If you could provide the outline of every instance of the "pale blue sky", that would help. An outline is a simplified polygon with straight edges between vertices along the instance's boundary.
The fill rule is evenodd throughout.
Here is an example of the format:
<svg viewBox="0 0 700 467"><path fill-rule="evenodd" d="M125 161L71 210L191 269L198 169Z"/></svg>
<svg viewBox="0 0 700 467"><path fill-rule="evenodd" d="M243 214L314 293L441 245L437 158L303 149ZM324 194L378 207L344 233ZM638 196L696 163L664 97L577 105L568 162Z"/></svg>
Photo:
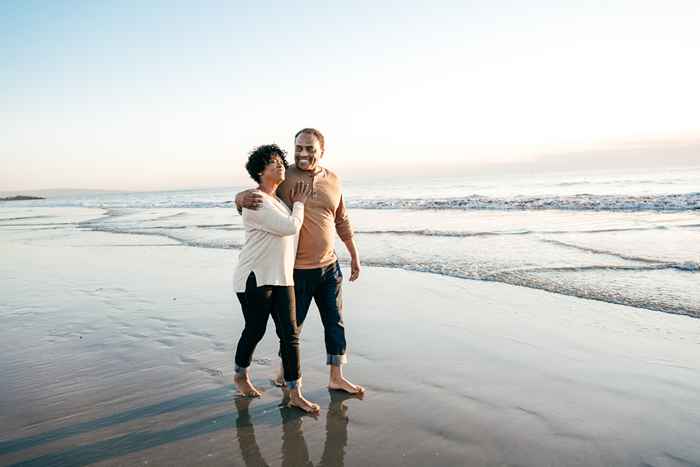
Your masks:
<svg viewBox="0 0 700 467"><path fill-rule="evenodd" d="M0 190L64 187L138 189L222 186L244 177L243 162L252 146L275 141L291 151L293 133L303 126L316 126L327 135L326 164L353 176L361 171L417 170L438 160L447 166L528 160L537 154L572 151L633 141L690 140L700 137L699 63L696 56L700 46L700 5L699 1L548 1L396 2L272 3L144 1L5 1L0 4L0 160L3 165Z"/></svg>

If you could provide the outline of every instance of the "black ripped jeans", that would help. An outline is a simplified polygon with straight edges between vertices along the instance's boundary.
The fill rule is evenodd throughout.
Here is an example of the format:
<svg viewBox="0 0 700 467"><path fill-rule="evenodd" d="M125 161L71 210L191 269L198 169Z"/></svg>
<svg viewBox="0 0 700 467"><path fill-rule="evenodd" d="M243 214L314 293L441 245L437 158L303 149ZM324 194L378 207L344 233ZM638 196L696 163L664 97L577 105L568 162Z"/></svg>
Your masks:
<svg viewBox="0 0 700 467"><path fill-rule="evenodd" d="M255 348L264 336L269 316L272 316L280 343L280 350L284 371L284 378L290 388L295 387L301 376L299 342L299 331L296 321L295 295L293 286L274 286L266 285L258 287L255 274L251 272L247 280L245 293L236 293L244 315L245 326L238 342L235 357L236 373L240 374L245 372L250 365Z"/></svg>

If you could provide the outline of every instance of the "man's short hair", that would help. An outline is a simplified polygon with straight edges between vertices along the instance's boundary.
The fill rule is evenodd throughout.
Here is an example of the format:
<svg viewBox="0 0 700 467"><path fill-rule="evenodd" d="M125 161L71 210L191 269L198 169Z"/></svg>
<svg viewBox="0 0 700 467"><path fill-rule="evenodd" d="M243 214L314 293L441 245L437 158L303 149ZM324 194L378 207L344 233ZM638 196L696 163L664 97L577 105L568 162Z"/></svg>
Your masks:
<svg viewBox="0 0 700 467"><path fill-rule="evenodd" d="M261 145L250 152L248 160L246 164L246 169L252 178L258 183L260 183L260 173L264 171L265 167L272 162L274 156L279 156L281 159L286 169L288 165L285 157L287 153L275 144L270 144L268 145Z"/></svg>
<svg viewBox="0 0 700 467"><path fill-rule="evenodd" d="M305 128L297 132L294 138L296 141L296 139L299 135L303 133L310 134L316 137L319 141L321 148L322 151L326 150L325 149L325 142L324 137L320 131L314 128Z"/></svg>

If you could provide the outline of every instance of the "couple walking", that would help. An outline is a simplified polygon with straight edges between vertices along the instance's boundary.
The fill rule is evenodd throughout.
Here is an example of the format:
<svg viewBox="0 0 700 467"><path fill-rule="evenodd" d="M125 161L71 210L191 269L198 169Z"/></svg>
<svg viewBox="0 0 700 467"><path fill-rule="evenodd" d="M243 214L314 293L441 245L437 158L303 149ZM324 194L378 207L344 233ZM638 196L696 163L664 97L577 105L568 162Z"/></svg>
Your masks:
<svg viewBox="0 0 700 467"><path fill-rule="evenodd" d="M269 315L273 319L280 342L282 369L275 382L289 390L289 404L311 413L321 410L318 405L305 399L302 394L299 335L313 298L318 308L324 328L327 362L330 367L329 388L355 394L364 392L363 388L352 383L343 376L342 366L346 361L346 344L342 311L342 274L334 248L336 231L352 257L350 282L356 280L360 272L360 263L351 225L344 205L339 177L318 164L324 153L324 137L317 129L304 128L295 135L295 165L289 166L285 158L285 152L275 145L259 146L250 155L245 168L259 187L236 194L236 207L242 215L246 238L234 276L234 287L244 315L245 325L236 349L234 382L242 395L256 397L261 394L251 382L248 371L255 348L264 335Z"/></svg>

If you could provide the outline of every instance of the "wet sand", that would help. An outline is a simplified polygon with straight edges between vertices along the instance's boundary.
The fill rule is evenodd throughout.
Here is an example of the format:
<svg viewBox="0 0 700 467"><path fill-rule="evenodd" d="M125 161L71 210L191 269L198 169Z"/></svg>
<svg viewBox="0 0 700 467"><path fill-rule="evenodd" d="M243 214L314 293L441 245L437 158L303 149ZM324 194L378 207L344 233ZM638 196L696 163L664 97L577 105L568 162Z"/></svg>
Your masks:
<svg viewBox="0 0 700 467"><path fill-rule="evenodd" d="M350 349L346 374L369 389L363 400L328 391L322 328L314 308L303 332L302 355L306 396L322 404L322 414L316 418L284 406L281 390L272 386L276 346L272 324L257 351L253 379L265 392L259 400L237 399L231 385L233 348L242 326L241 315L230 285L237 252L183 246L159 237L88 232L58 226L39 229L8 227L0 229L3 260L0 264L0 465L323 465L370 466L375 465L700 466L700 320L493 283L476 282L397 270L365 267L359 282L344 284L345 313Z"/></svg>

